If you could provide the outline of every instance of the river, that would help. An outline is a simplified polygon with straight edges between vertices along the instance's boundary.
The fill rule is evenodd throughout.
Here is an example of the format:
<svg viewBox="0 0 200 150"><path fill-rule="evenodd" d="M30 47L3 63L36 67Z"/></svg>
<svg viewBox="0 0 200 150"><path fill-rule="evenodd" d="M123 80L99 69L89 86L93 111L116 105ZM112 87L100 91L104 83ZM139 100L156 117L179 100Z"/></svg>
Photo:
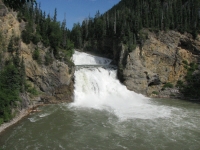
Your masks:
<svg viewBox="0 0 200 150"><path fill-rule="evenodd" d="M112 68L99 67L82 67L76 70L75 75L75 81L74 102L69 104L62 104L40 107L41 112L31 114L16 124L0 134L0 149L7 150L93 150L154 150L176 150L181 149L190 150L200 150L200 105L182 100L162 99L151 99L144 96L128 90L116 79L116 70ZM73 59L76 65L109 65L111 60L79 52L75 52Z"/></svg>

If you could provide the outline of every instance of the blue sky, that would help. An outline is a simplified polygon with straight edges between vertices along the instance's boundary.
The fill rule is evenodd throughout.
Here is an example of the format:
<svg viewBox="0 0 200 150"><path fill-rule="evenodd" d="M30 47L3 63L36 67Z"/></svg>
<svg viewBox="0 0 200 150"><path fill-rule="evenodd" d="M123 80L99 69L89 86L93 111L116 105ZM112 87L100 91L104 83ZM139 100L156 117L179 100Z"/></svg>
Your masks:
<svg viewBox="0 0 200 150"><path fill-rule="evenodd" d="M95 17L94 16L98 10L99 10L101 14L105 12L120 1L121 0L37 0L38 4L40 1L41 5L41 9L46 12L46 14L50 13L51 17L52 15L53 17L55 8L57 8L57 17L58 21L63 21L64 17L64 14L66 14L67 26L68 29L72 29L73 25L73 24L78 22L82 23L82 21L90 15L91 17Z"/></svg>

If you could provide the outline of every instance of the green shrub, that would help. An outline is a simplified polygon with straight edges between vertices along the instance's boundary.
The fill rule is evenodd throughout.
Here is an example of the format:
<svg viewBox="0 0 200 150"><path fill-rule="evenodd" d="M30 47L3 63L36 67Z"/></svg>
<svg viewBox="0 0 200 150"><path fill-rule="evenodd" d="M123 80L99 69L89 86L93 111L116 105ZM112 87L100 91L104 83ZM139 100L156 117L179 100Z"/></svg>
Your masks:
<svg viewBox="0 0 200 150"><path fill-rule="evenodd" d="M17 17L18 21L21 22L23 17L22 13L20 12L18 12Z"/></svg>
<svg viewBox="0 0 200 150"><path fill-rule="evenodd" d="M71 58L74 53L74 50L72 49L68 50L65 52L65 58L66 56L69 60Z"/></svg>
<svg viewBox="0 0 200 150"><path fill-rule="evenodd" d="M131 52L136 49L136 44L131 44L133 43L130 44L129 42L128 47L128 51Z"/></svg>
<svg viewBox="0 0 200 150"><path fill-rule="evenodd" d="M186 65L183 66L185 67L183 68L188 69L188 66Z"/></svg>
<svg viewBox="0 0 200 150"><path fill-rule="evenodd" d="M67 67L71 68L75 65L74 64L70 59L66 58L65 59L65 63L69 66ZM71 71L70 72L71 74Z"/></svg>
<svg viewBox="0 0 200 150"><path fill-rule="evenodd" d="M30 44L31 36L28 32L24 30L25 31L22 31L21 37L23 42L27 44Z"/></svg>
<svg viewBox="0 0 200 150"><path fill-rule="evenodd" d="M45 59L45 65L47 66L53 63L53 57L52 59L51 55L49 51L47 54L46 52Z"/></svg>
<svg viewBox="0 0 200 150"><path fill-rule="evenodd" d="M30 88L30 86L27 91L31 94L37 96L39 94L35 87Z"/></svg>
<svg viewBox="0 0 200 150"><path fill-rule="evenodd" d="M32 40L33 44L37 45L38 41L39 43L41 39L41 36L39 34L35 34L34 36L33 34Z"/></svg>
<svg viewBox="0 0 200 150"><path fill-rule="evenodd" d="M164 86L164 88L173 88L173 84L169 82L167 82Z"/></svg>
<svg viewBox="0 0 200 150"><path fill-rule="evenodd" d="M182 62L186 65L188 65L188 64L187 60L183 60Z"/></svg>
<svg viewBox="0 0 200 150"><path fill-rule="evenodd" d="M178 79L176 86L177 87L181 88L182 87L184 86L183 81L179 80Z"/></svg>
<svg viewBox="0 0 200 150"><path fill-rule="evenodd" d="M39 49L37 48L36 48L33 53L32 58L37 61L38 64L41 64L42 61L41 61Z"/></svg>
<svg viewBox="0 0 200 150"><path fill-rule="evenodd" d="M158 95L159 93L160 92L154 91L153 90L152 94Z"/></svg>
<svg viewBox="0 0 200 150"><path fill-rule="evenodd" d="M193 73L198 67L198 65L194 63L190 63L189 67L187 69L187 76L186 74L185 79L188 81L186 82L191 82L189 81L193 80Z"/></svg>
<svg viewBox="0 0 200 150"><path fill-rule="evenodd" d="M197 74L193 74L196 69L197 71L198 66L196 63L190 63L187 70L187 75L185 76L186 82L186 83L182 85L181 90L181 91L184 95L186 97L198 99L200 96L200 91L199 93L200 85L200 74L197 72Z"/></svg>
<svg viewBox="0 0 200 150"><path fill-rule="evenodd" d="M3 56L2 52L0 52L0 65L1 67L1 63L3 59L2 60Z"/></svg>
<svg viewBox="0 0 200 150"><path fill-rule="evenodd" d="M14 52L14 45L13 38L10 39L7 49L9 53L10 51L10 53Z"/></svg>
<svg viewBox="0 0 200 150"><path fill-rule="evenodd" d="M67 45L66 49L69 50L73 50L74 48L74 44L71 40L67 39Z"/></svg>
<svg viewBox="0 0 200 150"><path fill-rule="evenodd" d="M25 90L31 94L34 95L38 95L39 93L35 87L33 87L28 83L26 83L25 86Z"/></svg>
<svg viewBox="0 0 200 150"><path fill-rule="evenodd" d="M0 118L0 125L3 124L4 120L3 118Z"/></svg>
<svg viewBox="0 0 200 150"><path fill-rule="evenodd" d="M43 38L42 41L45 47L51 46L50 45L50 43L48 38Z"/></svg>
<svg viewBox="0 0 200 150"><path fill-rule="evenodd" d="M11 110L7 110L9 111L4 111L4 122L8 122L11 118L12 120Z"/></svg>
<svg viewBox="0 0 200 150"><path fill-rule="evenodd" d="M195 63L190 63L190 70L194 72L198 67L199 66Z"/></svg>
<svg viewBox="0 0 200 150"><path fill-rule="evenodd" d="M148 38L148 32L143 30L140 30L139 33L139 40L143 42L144 43Z"/></svg>
<svg viewBox="0 0 200 150"><path fill-rule="evenodd" d="M173 88L173 84L169 82L165 83L165 84L162 89L163 90L165 90L167 88Z"/></svg>

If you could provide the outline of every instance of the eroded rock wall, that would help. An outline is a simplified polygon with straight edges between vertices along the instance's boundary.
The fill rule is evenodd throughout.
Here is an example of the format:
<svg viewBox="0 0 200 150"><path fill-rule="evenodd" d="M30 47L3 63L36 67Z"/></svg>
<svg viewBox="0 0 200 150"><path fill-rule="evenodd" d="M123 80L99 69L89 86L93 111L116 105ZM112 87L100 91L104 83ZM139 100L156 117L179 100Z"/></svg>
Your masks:
<svg viewBox="0 0 200 150"><path fill-rule="evenodd" d="M22 43L21 51L21 55L24 59L26 71L26 75L29 82L32 86L36 87L38 91L42 92L41 100L47 103L68 102L72 101L73 99L73 82L74 68L69 66L65 63L61 61L54 59L52 63L53 64L51 64L47 66L43 64L38 64L38 62L34 60L33 61L32 54L35 48L35 46L31 44L27 46L26 44ZM43 47L41 43L37 45L37 48L39 48L41 60L43 63L45 58L44 58L48 50L48 48Z"/></svg>
<svg viewBox="0 0 200 150"><path fill-rule="evenodd" d="M126 85L128 89L149 96L155 96L154 93L159 93L159 97L169 97L172 95L180 95L179 91L175 88L166 90L162 90L163 86L167 83L171 83L175 86L178 80L184 80L184 76L186 75L187 71L184 66L186 64L182 63L186 61L189 63L193 62L196 63L199 61L200 47L200 36L198 36L195 41L190 34L181 34L177 32L173 31L154 33L145 30L147 36L146 40L141 47L138 47L126 56L126 61L125 66L120 65L124 67L120 74L122 82ZM122 49L121 55L123 57L125 49Z"/></svg>

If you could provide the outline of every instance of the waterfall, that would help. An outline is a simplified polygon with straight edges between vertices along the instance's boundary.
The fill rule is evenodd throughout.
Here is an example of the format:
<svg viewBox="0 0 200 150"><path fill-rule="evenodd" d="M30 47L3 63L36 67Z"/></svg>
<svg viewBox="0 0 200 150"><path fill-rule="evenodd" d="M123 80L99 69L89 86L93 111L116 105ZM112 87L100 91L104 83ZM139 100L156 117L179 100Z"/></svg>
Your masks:
<svg viewBox="0 0 200 150"><path fill-rule="evenodd" d="M76 70L75 75L75 89L74 93L75 101L69 107L81 108L94 109L105 111L103 110L108 111L117 116L120 120L136 118L145 119L150 119L162 117L169 117L171 113L171 108L165 106L154 104L152 100L140 94L128 90L125 86L121 84L117 78L117 70L115 69L98 67L96 68L83 68ZM101 64L103 65L107 65L112 61L106 58L94 56L81 52L76 51L73 56L73 60L76 65L97 65Z"/></svg>

